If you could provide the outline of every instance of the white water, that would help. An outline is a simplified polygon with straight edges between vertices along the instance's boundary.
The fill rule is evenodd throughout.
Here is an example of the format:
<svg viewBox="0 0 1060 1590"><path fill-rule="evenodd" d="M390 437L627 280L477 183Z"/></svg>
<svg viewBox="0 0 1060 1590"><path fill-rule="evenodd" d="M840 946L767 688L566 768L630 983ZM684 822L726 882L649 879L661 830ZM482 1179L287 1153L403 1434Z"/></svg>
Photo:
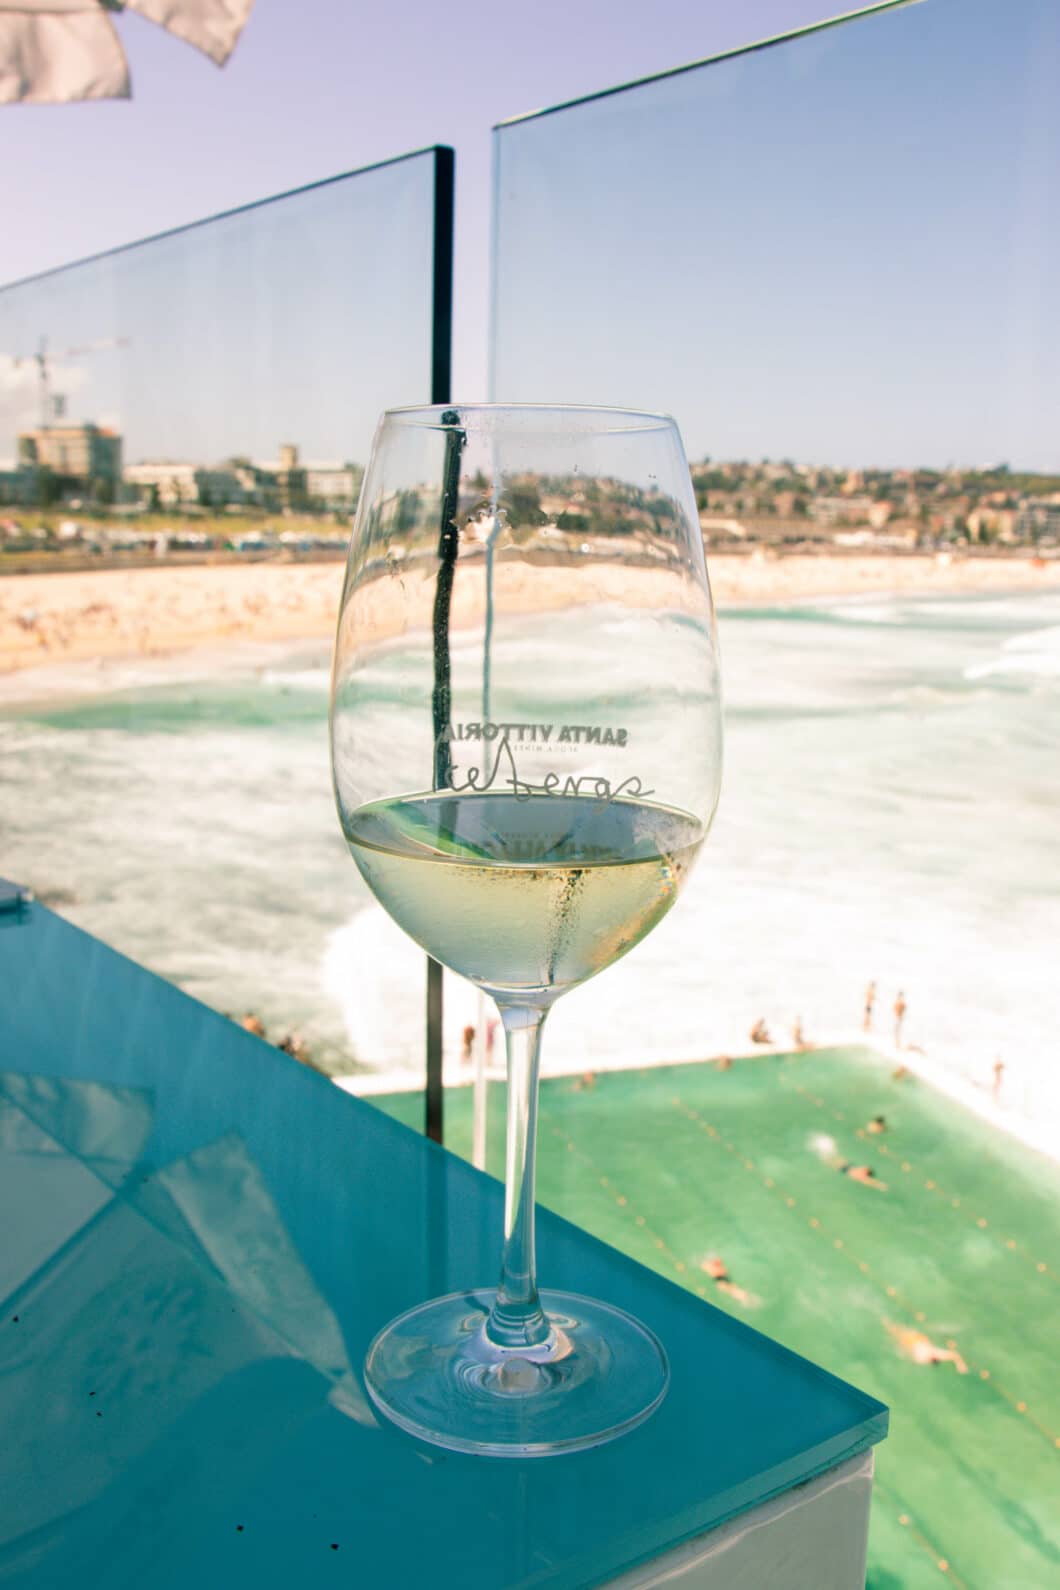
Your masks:
<svg viewBox="0 0 1060 1590"><path fill-rule="evenodd" d="M1059 1012L1060 824L1057 820L1060 596L919 600L872 598L721 615L728 719L726 783L720 813L698 870L676 910L630 958L561 1002L550 1019L545 1059L594 1067L611 1059L680 1059L745 1048L751 1021L762 1015L782 1040L798 1015L808 1037L858 1025L865 983L877 979L882 1032L898 988L908 998L907 1039L984 1086L996 1056L1006 1064L1002 1103L1014 1111L1060 1120L1060 1071L1053 1058ZM0 873L31 883L79 923L222 1009L260 1012L274 1036L297 1027L328 1061L385 1068L422 1066L423 957L365 896L334 820L326 753L326 649L279 652L217 654L207 668L187 659L128 680L94 668L65 671L62 709L42 691L0 715ZM477 1006L473 993L450 978L446 1039L453 1053Z"/></svg>

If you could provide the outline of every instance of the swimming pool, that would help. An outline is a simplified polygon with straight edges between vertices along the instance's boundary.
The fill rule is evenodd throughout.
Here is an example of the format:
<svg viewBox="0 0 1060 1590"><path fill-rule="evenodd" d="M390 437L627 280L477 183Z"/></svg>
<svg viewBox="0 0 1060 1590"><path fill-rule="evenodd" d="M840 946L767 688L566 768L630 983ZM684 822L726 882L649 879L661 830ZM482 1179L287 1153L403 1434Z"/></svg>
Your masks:
<svg viewBox="0 0 1060 1590"><path fill-rule="evenodd" d="M538 1192L540 1201L891 1405L891 1435L879 1452L870 1549L869 1590L913 1590L942 1583L974 1590L1040 1590L1060 1573L1060 1542L1049 1514L1060 1464L1060 1395L1054 1362L1060 1256L1060 1171L910 1075L895 1079L892 1065L862 1047L681 1066L548 1079L542 1083ZM458 1153L471 1153L471 1089L458 1087L447 1094L446 1140ZM490 1086L490 1170L502 1173L504 1086ZM420 1096L398 1095L372 1101L418 1124ZM721 1289L701 1267L711 1257L722 1259L736 1293ZM875 1186L856 1181L837 1169L842 1164L871 1166ZM962 1361L925 1362L925 1341ZM882 1134L866 1130L878 1114L887 1122ZM547 1282L548 1248L538 1259Z"/></svg>

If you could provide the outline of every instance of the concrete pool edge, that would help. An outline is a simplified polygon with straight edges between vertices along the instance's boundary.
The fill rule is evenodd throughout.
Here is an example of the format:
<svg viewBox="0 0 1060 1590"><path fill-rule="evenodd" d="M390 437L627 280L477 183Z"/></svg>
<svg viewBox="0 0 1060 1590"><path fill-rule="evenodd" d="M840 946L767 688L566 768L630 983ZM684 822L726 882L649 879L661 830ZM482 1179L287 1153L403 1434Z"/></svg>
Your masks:
<svg viewBox="0 0 1060 1590"><path fill-rule="evenodd" d="M998 1105L986 1090L966 1075L958 1066L933 1057L920 1050L897 1049L873 1040L862 1032L848 1029L829 1033L800 1052L783 1045L764 1045L750 1053L723 1051L714 1056L642 1058L622 1057L606 1064L597 1063L591 1068L594 1074L712 1065L723 1057L735 1065L772 1059L806 1057L839 1050L849 1055L867 1050L878 1063L906 1070L989 1125L1060 1165L1060 1126L1048 1119L1037 1120ZM422 1091L423 1075L403 1069L334 1076L330 1079L342 1090L363 1098ZM474 1070L452 1060L445 1067L444 1086L448 1090L475 1086ZM563 1057L549 1063L541 1081L581 1076L587 1070L583 1063ZM492 1064L482 1073L485 1082L505 1082L505 1067Z"/></svg>

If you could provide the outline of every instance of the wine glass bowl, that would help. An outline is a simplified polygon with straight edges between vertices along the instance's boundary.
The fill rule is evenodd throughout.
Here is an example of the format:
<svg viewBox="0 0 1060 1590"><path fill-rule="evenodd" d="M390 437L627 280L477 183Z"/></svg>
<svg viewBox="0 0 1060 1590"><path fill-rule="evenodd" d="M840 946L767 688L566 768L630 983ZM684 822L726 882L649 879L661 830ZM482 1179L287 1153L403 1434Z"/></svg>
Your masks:
<svg viewBox="0 0 1060 1590"><path fill-rule="evenodd" d="M389 412L379 424L352 538L340 613L332 683L332 766L340 820L354 860L377 900L423 949L495 998L505 1030L510 1074L504 1246L499 1287L425 1303L384 1328L368 1352L365 1383L383 1413L423 1438L460 1449L525 1455L561 1451L606 1440L647 1416L666 1390L666 1354L645 1327L605 1303L536 1291L532 1193L541 1026L554 1001L628 952L671 908L700 851L718 801L721 767L720 685L713 613L695 502L679 433L669 417L611 409L453 405Z"/></svg>

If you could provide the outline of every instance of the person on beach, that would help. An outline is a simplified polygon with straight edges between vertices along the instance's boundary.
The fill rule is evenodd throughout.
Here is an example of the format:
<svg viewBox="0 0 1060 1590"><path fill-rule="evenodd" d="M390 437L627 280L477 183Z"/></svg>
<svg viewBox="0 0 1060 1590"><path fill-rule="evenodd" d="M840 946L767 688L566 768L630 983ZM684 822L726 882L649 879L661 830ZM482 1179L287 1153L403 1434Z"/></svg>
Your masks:
<svg viewBox="0 0 1060 1590"><path fill-rule="evenodd" d="M895 1032L894 1041L896 1049L900 1049L902 1045L902 1029L907 1008L903 992L899 990L893 1007L895 1024Z"/></svg>
<svg viewBox="0 0 1060 1590"><path fill-rule="evenodd" d="M469 1023L463 1028L462 1037L462 1064L470 1064L472 1057L475 1034L475 1027Z"/></svg>
<svg viewBox="0 0 1060 1590"><path fill-rule="evenodd" d="M873 1013L876 997L876 983L873 979L868 985L865 992L864 1003L863 1029L866 1033L871 1030Z"/></svg>
<svg viewBox="0 0 1060 1590"><path fill-rule="evenodd" d="M753 1043L767 1045L773 1042L764 1018L758 1018L750 1031L750 1038Z"/></svg>
<svg viewBox="0 0 1060 1590"><path fill-rule="evenodd" d="M802 1051L808 1048L809 1046L805 1037L800 1016L796 1018L795 1022L792 1028L792 1039L793 1047L797 1050Z"/></svg>
<svg viewBox="0 0 1060 1590"><path fill-rule="evenodd" d="M998 1058L996 1058L992 1068L993 1074L993 1081L992 1092L995 1103L1000 1102L1000 1098L1003 1074L1006 1068L1004 1063Z"/></svg>
<svg viewBox="0 0 1060 1590"><path fill-rule="evenodd" d="M968 1366L956 1349L939 1347L924 1333L911 1327L899 1325L885 1319L883 1323L903 1353L914 1363L921 1366L933 1366L943 1363L953 1363L958 1374L968 1374Z"/></svg>
<svg viewBox="0 0 1060 1590"><path fill-rule="evenodd" d="M708 1277L714 1281L718 1289L744 1306L754 1306L757 1300L744 1289L733 1282L723 1260L714 1254L701 1261L700 1267Z"/></svg>
<svg viewBox="0 0 1060 1590"><path fill-rule="evenodd" d="M866 1130L873 1135L879 1135L883 1133L887 1130L886 1118L882 1115L877 1115L870 1120L866 1126Z"/></svg>

